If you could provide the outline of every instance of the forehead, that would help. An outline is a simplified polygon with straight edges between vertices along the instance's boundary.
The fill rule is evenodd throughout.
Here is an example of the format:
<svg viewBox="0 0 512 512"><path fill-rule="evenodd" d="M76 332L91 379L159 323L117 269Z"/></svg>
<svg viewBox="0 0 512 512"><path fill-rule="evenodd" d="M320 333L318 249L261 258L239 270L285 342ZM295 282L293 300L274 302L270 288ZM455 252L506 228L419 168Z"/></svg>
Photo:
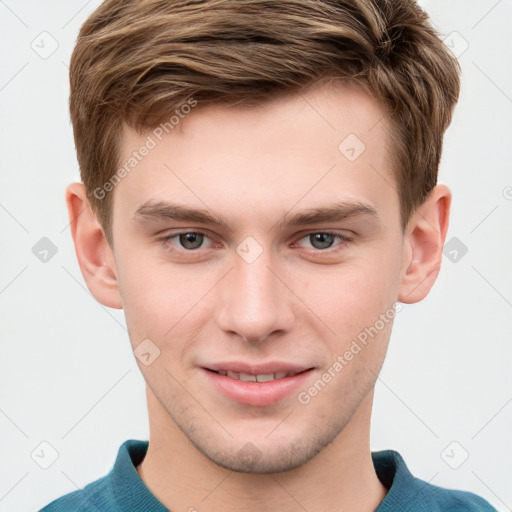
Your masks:
<svg viewBox="0 0 512 512"><path fill-rule="evenodd" d="M120 150L120 167L132 160L133 166L114 190L114 215L121 210L124 217L132 218L137 210L147 201L158 202L171 201L214 211L224 216L241 220L258 217L273 224L282 213L294 208L312 208L344 199L372 204L376 210L397 207L397 195L390 163L388 125L380 106L364 92L347 86L313 88L307 92L272 101L253 109L218 105L198 106L183 111L171 121L141 135L125 125Z"/></svg>

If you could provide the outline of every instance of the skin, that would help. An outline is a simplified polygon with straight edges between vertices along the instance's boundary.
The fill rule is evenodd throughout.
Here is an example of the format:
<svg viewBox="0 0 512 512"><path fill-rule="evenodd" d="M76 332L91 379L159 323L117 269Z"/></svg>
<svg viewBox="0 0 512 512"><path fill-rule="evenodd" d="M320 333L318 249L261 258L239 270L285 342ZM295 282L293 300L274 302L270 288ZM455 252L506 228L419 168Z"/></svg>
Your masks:
<svg viewBox="0 0 512 512"><path fill-rule="evenodd" d="M102 305L124 309L132 348L148 337L161 353L148 367L136 359L146 383L150 430L149 450L137 472L156 497L170 510L249 511L277 509L282 511L375 510L387 492L374 472L369 443L370 421L375 382L385 356L392 326L392 320L307 404L299 403L298 392L308 390L351 345L352 341L397 302L415 303L427 296L439 272L452 195L446 186L438 184L402 232L396 183L390 164L386 119L372 97L346 86L315 87L304 94L285 97L253 110L220 106L196 107L114 188L113 250L108 244L79 182L68 185L66 196L77 257L88 288ZM212 387L199 367L208 362L228 360L292 362L314 368L302 387L272 406L238 404ZM134 212L148 200L175 202L223 215L230 227L162 219L138 219ZM370 204L378 213L299 227L276 224L292 214L342 201ZM349 133L357 134L367 148L353 163L337 149ZM125 126L121 149L121 162L146 141L146 136ZM250 264L235 251L248 235L257 241L263 252ZM208 235L192 249L183 246L178 236L163 243L164 236L200 231ZM328 230L352 238L348 242L333 236L321 247L312 235Z"/></svg>

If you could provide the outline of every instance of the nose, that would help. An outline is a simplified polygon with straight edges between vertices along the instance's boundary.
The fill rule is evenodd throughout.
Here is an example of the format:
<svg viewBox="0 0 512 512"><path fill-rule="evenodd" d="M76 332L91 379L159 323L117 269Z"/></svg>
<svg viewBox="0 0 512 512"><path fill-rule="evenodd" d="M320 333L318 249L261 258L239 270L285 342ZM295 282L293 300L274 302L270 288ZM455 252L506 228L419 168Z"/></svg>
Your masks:
<svg viewBox="0 0 512 512"><path fill-rule="evenodd" d="M294 321L293 300L294 296L287 286L286 278L282 270L280 271L269 250L265 250L255 261L249 262L234 253L233 268L222 282L216 314L219 327L233 336L237 335L247 343L258 343L266 339L272 334L283 334L291 329Z"/></svg>

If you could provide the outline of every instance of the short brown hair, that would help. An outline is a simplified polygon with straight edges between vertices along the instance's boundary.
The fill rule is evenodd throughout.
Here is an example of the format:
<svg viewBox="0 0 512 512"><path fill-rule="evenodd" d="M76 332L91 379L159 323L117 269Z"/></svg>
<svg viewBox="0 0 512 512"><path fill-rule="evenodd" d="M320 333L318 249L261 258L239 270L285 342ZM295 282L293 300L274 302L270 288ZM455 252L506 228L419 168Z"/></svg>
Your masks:
<svg viewBox="0 0 512 512"><path fill-rule="evenodd" d="M112 247L112 193L99 198L94 192L113 176L119 164L119 147L124 122L141 133L156 127L167 117L193 98L198 104L218 103L251 107L281 96L300 92L324 80L341 79L362 88L378 101L389 121L393 165L399 194L402 225L404 230L411 215L436 185L444 132L450 123L454 106L458 99L460 66L429 23L427 14L412 0L106 0L90 15L81 28L70 62L70 110L80 171L91 205L103 228L106 237Z"/></svg>

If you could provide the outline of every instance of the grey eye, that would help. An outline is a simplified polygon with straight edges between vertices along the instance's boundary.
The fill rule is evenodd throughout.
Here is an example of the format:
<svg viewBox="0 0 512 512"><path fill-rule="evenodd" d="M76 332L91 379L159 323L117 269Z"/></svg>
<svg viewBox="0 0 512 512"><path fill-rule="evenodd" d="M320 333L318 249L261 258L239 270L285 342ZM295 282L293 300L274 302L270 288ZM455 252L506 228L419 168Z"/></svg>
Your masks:
<svg viewBox="0 0 512 512"><path fill-rule="evenodd" d="M315 233L309 235L309 240L312 245L315 249L322 249L329 248L333 243L336 235L331 234L327 233Z"/></svg>
<svg viewBox="0 0 512 512"><path fill-rule="evenodd" d="M188 232L190 233L179 234L179 241L182 246L187 249L195 249L199 248L202 244L204 237L204 235L200 233Z"/></svg>

